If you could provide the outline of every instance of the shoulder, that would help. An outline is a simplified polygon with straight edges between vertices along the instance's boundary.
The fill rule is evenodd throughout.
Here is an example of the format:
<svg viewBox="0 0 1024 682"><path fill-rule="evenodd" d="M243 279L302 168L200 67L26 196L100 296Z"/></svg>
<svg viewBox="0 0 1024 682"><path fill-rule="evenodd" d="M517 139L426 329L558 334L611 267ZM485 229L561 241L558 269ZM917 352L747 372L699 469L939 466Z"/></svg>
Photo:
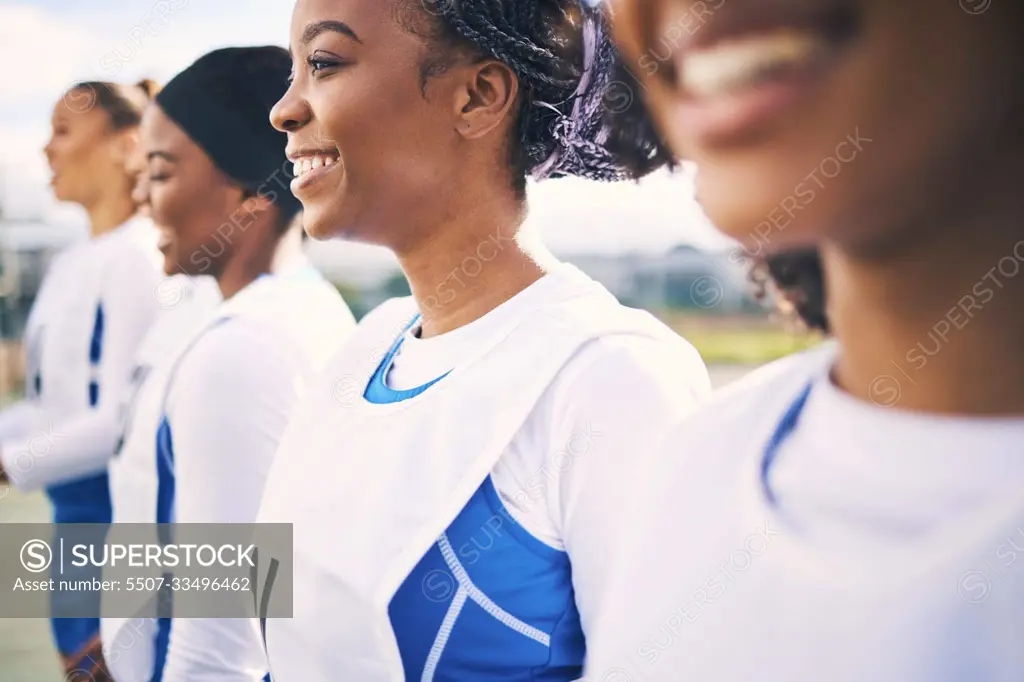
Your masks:
<svg viewBox="0 0 1024 682"><path fill-rule="evenodd" d="M739 444L746 440L760 441L769 436L781 417L807 384L828 366L836 351L833 343L827 343L817 348L790 356L766 365L713 394L711 398L675 425L666 442L665 447L656 457L675 461L682 453L694 453L706 459L713 459L740 452Z"/></svg>
<svg viewBox="0 0 1024 682"><path fill-rule="evenodd" d="M215 321L194 343L182 358L175 384L192 388L202 387L222 393L243 393L264 387L269 389L279 386L282 377L288 377L293 371L294 345L287 334L262 320L239 317Z"/></svg>
<svg viewBox="0 0 1024 682"><path fill-rule="evenodd" d="M162 256L157 248L158 236L157 229L147 220L137 218L110 233L93 240L93 258L101 269L100 274L112 287L132 286L138 294L138 286L146 284L152 287L162 278Z"/></svg>
<svg viewBox="0 0 1024 682"><path fill-rule="evenodd" d="M634 334L615 334L598 338L584 345L569 361L555 380L566 390L585 393L594 390L608 390L645 387L649 389L677 393L681 392L696 398L702 397L710 392L710 383L706 366L697 352L688 342L677 336L646 336Z"/></svg>
<svg viewBox="0 0 1024 682"><path fill-rule="evenodd" d="M646 312L623 309L623 313L630 319L626 327L597 337L581 346L557 374L546 396L550 408L561 414L595 411L602 405L613 405L619 410L633 404L657 405L660 410L675 411L679 417L710 393L710 383L706 367L696 348ZM626 417L630 410L623 410L622 417Z"/></svg>

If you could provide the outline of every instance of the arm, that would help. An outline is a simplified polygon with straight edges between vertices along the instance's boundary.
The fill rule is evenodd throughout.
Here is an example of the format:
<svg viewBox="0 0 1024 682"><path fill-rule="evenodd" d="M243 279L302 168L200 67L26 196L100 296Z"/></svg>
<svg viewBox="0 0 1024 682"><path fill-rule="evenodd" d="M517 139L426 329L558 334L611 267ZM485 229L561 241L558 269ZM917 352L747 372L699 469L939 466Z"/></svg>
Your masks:
<svg viewBox="0 0 1024 682"><path fill-rule="evenodd" d="M294 380L301 367L288 345L265 328L258 328L243 320L232 320L211 331L193 350L175 380L167 411L173 439L176 485L175 522L254 523L269 468L295 399ZM261 679L266 671L266 659L258 634L247 619L174 619L164 678L166 682L249 682Z"/></svg>
<svg viewBox="0 0 1024 682"><path fill-rule="evenodd" d="M570 559L576 602L589 648L594 630L615 622L616 614L607 612L612 560L622 547L621 537L630 530L622 524L624 509L636 501L629 499L630 481L642 456L662 443L673 427L710 392L707 371L698 355L688 345L634 338L606 339L580 359L575 376L556 404L550 452L569 452L570 465L557 467L563 472L548 492L548 503Z"/></svg>
<svg viewBox="0 0 1024 682"><path fill-rule="evenodd" d="M0 482L5 482L13 476L17 480L19 468L26 465L27 460L17 448L19 443L28 435L36 432L45 419L45 413L40 405L33 401L27 400L22 400L0 412Z"/></svg>
<svg viewBox="0 0 1024 682"><path fill-rule="evenodd" d="M98 373L99 399L96 408L84 410L72 418L59 423L47 422L41 409L30 429L7 440L0 440L0 461L14 484L21 489L30 490L62 483L103 471L113 453L119 435L120 411L130 392L132 367L137 349L160 309L152 291L157 276L151 264L140 257L118 261L115 269L109 273L101 295L103 311L103 333Z"/></svg>

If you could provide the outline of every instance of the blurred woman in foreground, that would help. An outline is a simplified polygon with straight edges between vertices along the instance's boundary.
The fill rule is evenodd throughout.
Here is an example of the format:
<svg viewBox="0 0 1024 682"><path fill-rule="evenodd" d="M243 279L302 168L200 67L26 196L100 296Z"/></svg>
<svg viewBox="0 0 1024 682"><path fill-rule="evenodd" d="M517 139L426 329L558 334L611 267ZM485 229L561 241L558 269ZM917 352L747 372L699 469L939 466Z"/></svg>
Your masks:
<svg viewBox="0 0 1024 682"><path fill-rule="evenodd" d="M775 364L724 392L641 464L645 470L625 521L635 533L615 569L614 618L594 637L588 680L709 680L985 682L1024 680L1024 574L1017 556L1024 544L1024 281L1024 204L1020 199L1024 161L1024 4L855 0L731 0L727 3L680 0L615 0L610 5L622 47L641 68L653 116L678 155L698 162L700 198L710 218L754 255L815 246L821 254L792 262L785 282L809 304L824 290L827 310L810 311L830 325L837 343Z"/></svg>

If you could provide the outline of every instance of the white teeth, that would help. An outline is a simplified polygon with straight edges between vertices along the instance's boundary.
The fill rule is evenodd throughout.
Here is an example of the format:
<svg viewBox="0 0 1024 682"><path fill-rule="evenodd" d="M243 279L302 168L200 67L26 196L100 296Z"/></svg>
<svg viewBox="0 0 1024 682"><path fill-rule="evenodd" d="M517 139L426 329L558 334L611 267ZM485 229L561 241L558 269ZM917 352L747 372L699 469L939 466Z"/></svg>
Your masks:
<svg viewBox="0 0 1024 682"><path fill-rule="evenodd" d="M826 47L823 39L811 33L792 30L781 30L774 33L747 37L721 43L707 49L686 54L681 68L683 87L693 95L700 97L708 97L727 93L755 83L762 77L779 69L811 61Z"/></svg>
<svg viewBox="0 0 1024 682"><path fill-rule="evenodd" d="M297 178L302 176L316 169L333 166L337 161L336 157L325 155L315 155L301 158L297 160L293 164L293 175Z"/></svg>

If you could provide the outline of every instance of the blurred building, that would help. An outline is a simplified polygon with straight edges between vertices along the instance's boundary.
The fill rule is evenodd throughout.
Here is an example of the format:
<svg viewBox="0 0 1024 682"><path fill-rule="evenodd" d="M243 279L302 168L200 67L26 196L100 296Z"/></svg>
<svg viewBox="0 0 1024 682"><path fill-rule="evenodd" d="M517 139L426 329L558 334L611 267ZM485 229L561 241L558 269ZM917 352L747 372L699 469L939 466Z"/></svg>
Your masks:
<svg viewBox="0 0 1024 682"><path fill-rule="evenodd" d="M21 337L30 308L53 256L74 242L87 236L81 228L50 224L39 221L0 221L0 339L17 339Z"/></svg>

